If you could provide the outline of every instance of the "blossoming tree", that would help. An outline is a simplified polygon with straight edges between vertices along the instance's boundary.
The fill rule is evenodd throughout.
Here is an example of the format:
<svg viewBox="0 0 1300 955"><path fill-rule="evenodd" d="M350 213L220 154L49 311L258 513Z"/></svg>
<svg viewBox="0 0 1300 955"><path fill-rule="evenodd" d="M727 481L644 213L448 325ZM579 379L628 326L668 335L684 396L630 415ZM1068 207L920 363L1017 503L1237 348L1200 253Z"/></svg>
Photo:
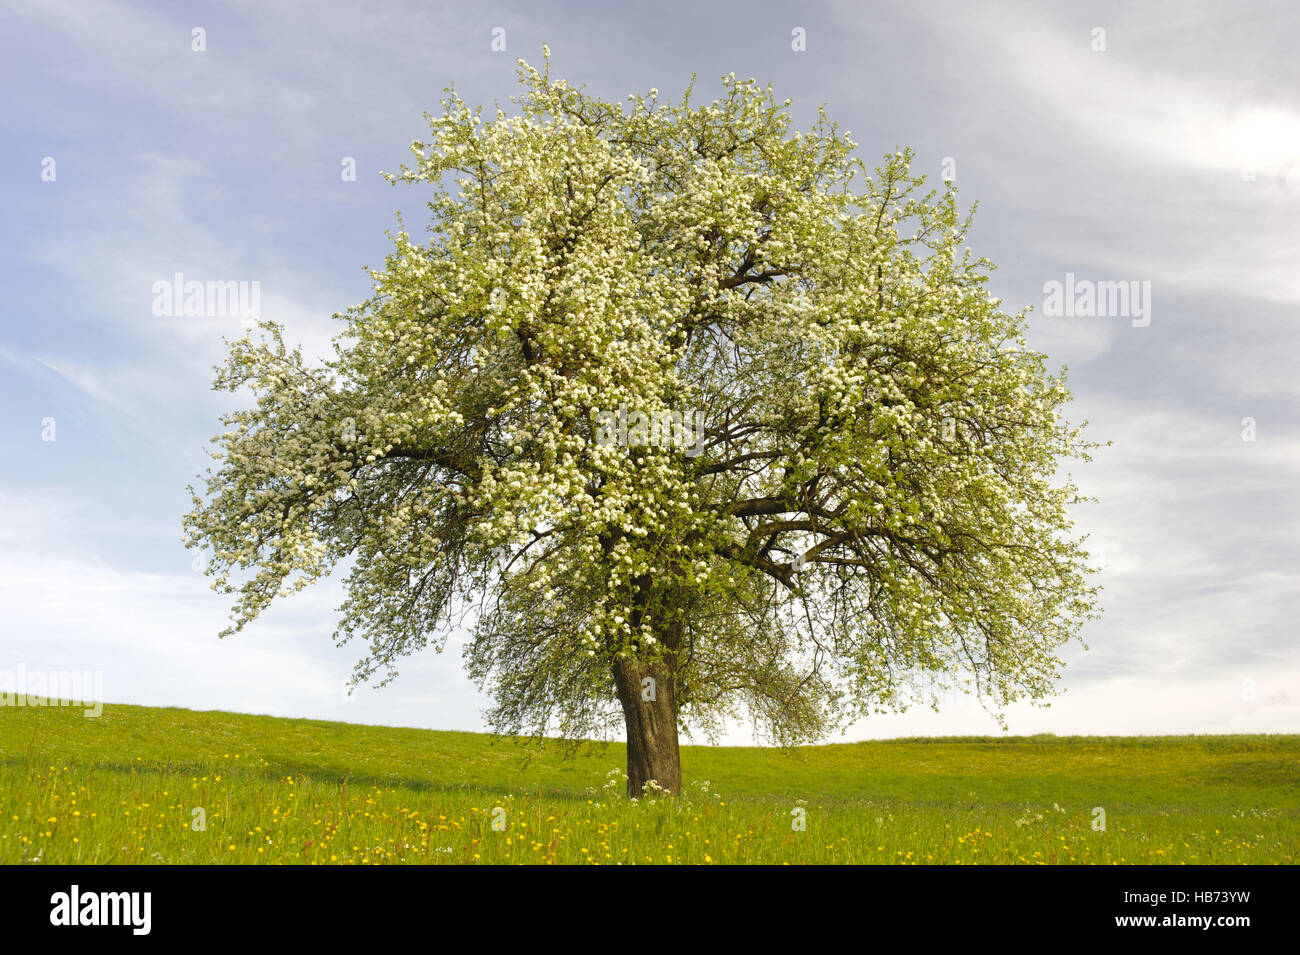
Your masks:
<svg viewBox="0 0 1300 955"><path fill-rule="evenodd" d="M468 670L496 700L488 716L499 731L581 739L626 726L628 790L680 789L679 728L714 734L730 719L745 719L776 742L810 741L869 713L937 699L937 687L971 689L996 707L1053 693L1061 647L1094 612L1096 594L1066 509L1079 497L1058 466L1092 447L1059 414L1070 393L1023 342L1024 315L1006 315L984 286L991 263L971 256L952 189L925 193L901 151L872 172L854 155L856 144L822 114L808 133L792 132L787 102L733 75L708 105L661 103L656 91L612 105L543 72L520 63L519 115L487 119L449 92L411 166L387 178L426 189L432 216L427 242L400 231L370 300L350 310L332 361L311 365L273 323L232 344L215 386L256 396L248 409L227 416L206 489L185 519L187 544L211 549L214 588L236 595L228 634L241 629L272 601L345 565L347 595L335 639L366 641L355 679L391 680L397 660L466 627ZM610 426L615 414L701 423L690 446Z"/></svg>

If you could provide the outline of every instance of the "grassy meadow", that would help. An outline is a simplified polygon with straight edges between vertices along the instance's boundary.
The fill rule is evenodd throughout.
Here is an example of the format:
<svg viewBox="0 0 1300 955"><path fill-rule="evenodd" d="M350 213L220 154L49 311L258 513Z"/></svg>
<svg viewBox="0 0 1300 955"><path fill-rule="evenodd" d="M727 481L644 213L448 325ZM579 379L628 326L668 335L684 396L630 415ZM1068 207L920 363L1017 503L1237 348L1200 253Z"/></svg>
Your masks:
<svg viewBox="0 0 1300 955"><path fill-rule="evenodd" d="M557 747L534 748L484 735L107 704L97 719L72 706L0 708L0 863L619 863L1146 864L1294 863L1300 851L1300 736L1052 737L914 739L780 749L683 747L684 795L629 801L624 794L623 745L587 745L567 760Z"/></svg>

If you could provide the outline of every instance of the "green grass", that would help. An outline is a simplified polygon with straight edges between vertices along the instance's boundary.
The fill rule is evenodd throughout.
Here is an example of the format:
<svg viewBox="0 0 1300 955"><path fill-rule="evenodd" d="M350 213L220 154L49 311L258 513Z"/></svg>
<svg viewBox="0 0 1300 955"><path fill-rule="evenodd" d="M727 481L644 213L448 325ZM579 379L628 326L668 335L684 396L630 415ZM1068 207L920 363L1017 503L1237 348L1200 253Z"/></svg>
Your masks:
<svg viewBox="0 0 1300 955"><path fill-rule="evenodd" d="M796 749L683 747L684 796L629 802L623 794L623 746L586 746L572 759L490 736L110 704L97 719L71 707L0 707L0 862L93 863L597 862L604 863L1294 863L1300 848L1300 736L943 738L840 744ZM1105 810L1105 832L1093 829L1094 806Z"/></svg>

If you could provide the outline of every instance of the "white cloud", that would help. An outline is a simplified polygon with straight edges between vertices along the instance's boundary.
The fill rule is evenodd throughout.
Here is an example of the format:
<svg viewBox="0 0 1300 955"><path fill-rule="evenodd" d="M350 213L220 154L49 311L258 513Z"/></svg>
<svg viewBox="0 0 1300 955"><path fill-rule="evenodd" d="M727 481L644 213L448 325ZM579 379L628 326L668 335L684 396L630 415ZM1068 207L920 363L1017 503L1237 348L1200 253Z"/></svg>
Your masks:
<svg viewBox="0 0 1300 955"><path fill-rule="evenodd" d="M170 574L123 568L110 558L96 553L83 522L91 508L48 497L0 494L0 602L7 610L0 627L1 669L102 671L107 701L442 728L482 729L476 714L485 703L462 671L456 642L442 655L427 654L408 662L397 682L379 691L363 687L347 702L341 691L359 651L350 647L336 648L330 638L342 593L337 581L327 582L276 607L237 636L218 640L217 633L225 625L229 599L211 591L203 574L185 569Z"/></svg>

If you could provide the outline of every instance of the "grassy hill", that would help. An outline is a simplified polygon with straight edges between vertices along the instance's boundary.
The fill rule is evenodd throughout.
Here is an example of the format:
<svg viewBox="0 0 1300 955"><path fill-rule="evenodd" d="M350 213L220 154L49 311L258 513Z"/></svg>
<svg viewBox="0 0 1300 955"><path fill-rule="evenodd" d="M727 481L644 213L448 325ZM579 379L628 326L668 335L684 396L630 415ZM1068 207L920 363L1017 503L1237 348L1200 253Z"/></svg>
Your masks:
<svg viewBox="0 0 1300 955"><path fill-rule="evenodd" d="M463 862L733 863L1293 863L1300 851L1300 736L944 738L839 744L795 749L683 747L682 760L688 791L680 797L628 801L623 794L623 746L587 744L568 760L555 745L539 749L483 735L109 704L97 719L68 706L0 708L0 862L244 863Z"/></svg>

